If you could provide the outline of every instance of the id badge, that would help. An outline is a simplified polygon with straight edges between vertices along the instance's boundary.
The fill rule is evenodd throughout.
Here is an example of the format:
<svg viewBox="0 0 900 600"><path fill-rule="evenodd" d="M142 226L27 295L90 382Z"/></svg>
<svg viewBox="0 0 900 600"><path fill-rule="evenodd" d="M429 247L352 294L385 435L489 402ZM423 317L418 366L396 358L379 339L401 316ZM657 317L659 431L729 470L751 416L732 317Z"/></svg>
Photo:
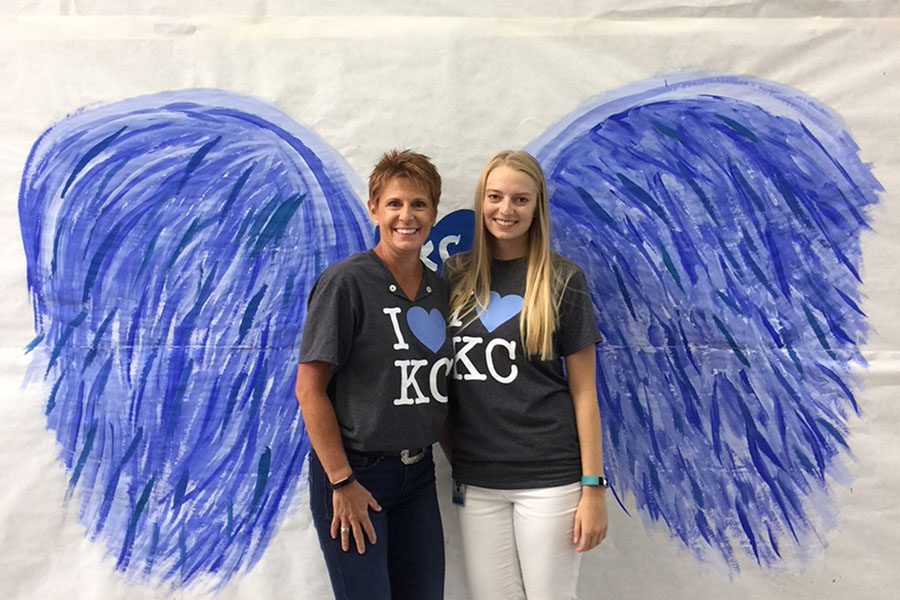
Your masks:
<svg viewBox="0 0 900 600"><path fill-rule="evenodd" d="M453 504L461 507L465 507L466 484L458 482L457 480L453 480L453 485L452 500Z"/></svg>

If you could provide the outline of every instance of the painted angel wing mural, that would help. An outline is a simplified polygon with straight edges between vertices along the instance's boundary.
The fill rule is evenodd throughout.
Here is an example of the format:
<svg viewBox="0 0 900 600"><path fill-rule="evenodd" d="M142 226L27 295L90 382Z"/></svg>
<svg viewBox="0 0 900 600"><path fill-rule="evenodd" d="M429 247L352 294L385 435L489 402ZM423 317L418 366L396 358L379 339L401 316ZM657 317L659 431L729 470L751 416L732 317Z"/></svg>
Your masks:
<svg viewBox="0 0 900 600"><path fill-rule="evenodd" d="M69 496L78 491L80 517L90 536L102 541L123 572L181 585L206 575L222 582L259 560L292 498L308 446L294 394L296 354L308 291L326 265L372 244L372 232L362 202L360 179L314 134L263 102L210 89L135 98L70 116L47 131L33 147L22 182L19 208L37 336L31 345L37 356L32 368L48 383L46 418L61 447L61 458L70 475Z"/></svg>
<svg viewBox="0 0 900 600"><path fill-rule="evenodd" d="M309 288L326 265L373 244L358 177L315 135L265 103L223 92L200 90L141 97L72 115L46 132L34 146L23 177L19 207L35 316L33 377L45 380L47 421L58 441L83 524L129 575L183 586L203 576L222 582L258 561L289 505L308 446L293 394L297 344ZM764 566L802 551L829 520L828 484L840 475L840 456L848 450L847 421L856 411L854 365L859 363L867 325L859 304L860 235L879 188L838 116L796 91L749 79L701 77L645 84L590 102L530 146L548 173L557 247L587 272L606 343L599 349L598 371L608 474L623 505L630 496L642 514L664 525L697 556L719 555L736 570L742 549ZM456 211L435 227L424 258L433 267L471 243L471 211Z"/></svg>
<svg viewBox="0 0 900 600"><path fill-rule="evenodd" d="M860 303L860 232L868 227L866 208L875 203L880 186L858 156L858 149L837 114L799 92L757 80L734 77L703 77L645 83L587 103L530 146L548 174L556 247L586 269L605 343L598 350L599 395L605 430L605 461L617 498L631 497L648 520L663 523L682 544L700 556L718 554L736 571L741 549L764 566L802 552L832 520L826 491L832 479L842 479L840 456L848 451L848 421L856 412L854 365L865 364L860 352L868 327Z"/></svg>

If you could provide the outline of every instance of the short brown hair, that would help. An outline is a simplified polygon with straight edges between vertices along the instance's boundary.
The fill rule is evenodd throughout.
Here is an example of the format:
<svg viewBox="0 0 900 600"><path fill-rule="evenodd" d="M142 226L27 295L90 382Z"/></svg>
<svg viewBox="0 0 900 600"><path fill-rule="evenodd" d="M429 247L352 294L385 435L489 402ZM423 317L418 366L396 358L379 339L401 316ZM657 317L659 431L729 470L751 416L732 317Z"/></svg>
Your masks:
<svg viewBox="0 0 900 600"><path fill-rule="evenodd" d="M408 149L402 150L394 149L384 153L371 172L368 182L369 201L376 203L379 195L390 180L396 178L405 178L425 188L433 203L433 208L437 209L441 194L441 178L436 168L430 161L429 157L412 151Z"/></svg>

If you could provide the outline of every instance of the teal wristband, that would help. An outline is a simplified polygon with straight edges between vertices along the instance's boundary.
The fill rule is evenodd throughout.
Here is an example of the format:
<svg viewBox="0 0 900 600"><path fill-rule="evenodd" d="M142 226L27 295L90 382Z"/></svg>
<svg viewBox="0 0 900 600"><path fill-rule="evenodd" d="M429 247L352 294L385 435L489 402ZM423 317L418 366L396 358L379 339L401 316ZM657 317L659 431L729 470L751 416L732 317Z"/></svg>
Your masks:
<svg viewBox="0 0 900 600"><path fill-rule="evenodd" d="M583 475L581 478L581 485L585 487L601 487L605 489L609 489L609 482L605 477L601 476L593 476Z"/></svg>

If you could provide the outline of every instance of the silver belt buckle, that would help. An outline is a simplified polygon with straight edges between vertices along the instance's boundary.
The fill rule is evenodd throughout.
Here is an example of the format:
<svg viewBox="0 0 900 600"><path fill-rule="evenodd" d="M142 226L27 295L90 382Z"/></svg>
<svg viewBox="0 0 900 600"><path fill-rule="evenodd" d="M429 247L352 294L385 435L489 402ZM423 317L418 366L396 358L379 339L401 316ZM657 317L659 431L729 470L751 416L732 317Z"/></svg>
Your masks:
<svg viewBox="0 0 900 600"><path fill-rule="evenodd" d="M411 465L416 463L420 461L425 455L426 452L424 448L417 454L411 455L409 449L404 449L400 451L400 456L401 462L405 465Z"/></svg>

